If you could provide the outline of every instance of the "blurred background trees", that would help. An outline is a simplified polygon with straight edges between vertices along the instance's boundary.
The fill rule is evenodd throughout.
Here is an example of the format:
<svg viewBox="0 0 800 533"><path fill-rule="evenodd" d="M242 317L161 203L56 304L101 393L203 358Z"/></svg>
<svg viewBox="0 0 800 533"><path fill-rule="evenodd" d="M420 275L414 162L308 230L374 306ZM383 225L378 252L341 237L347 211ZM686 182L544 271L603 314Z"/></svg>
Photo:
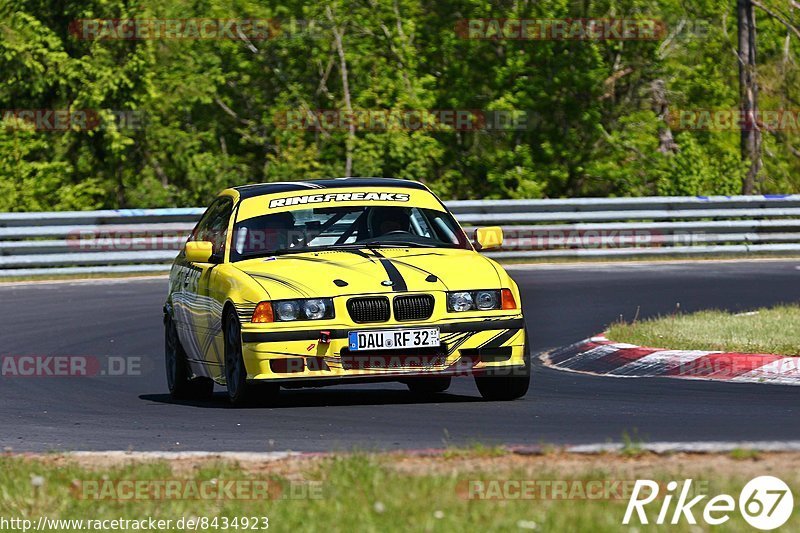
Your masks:
<svg viewBox="0 0 800 533"><path fill-rule="evenodd" d="M421 180L445 198L530 198L534 197L739 194L751 164L742 160L739 129L683 128L673 118L682 110L722 110L733 113L740 107L736 0L504 1L490 3L474 0L336 0L314 3L261 0L0 0L0 211L204 205L223 187L251 182L345 176L388 176ZM287 111L346 110L477 110L526 113L527 126L508 130L389 129L385 130L283 128ZM663 20L665 33L653 41L467 40L455 30L461 19L490 18L630 18ZM78 40L69 26L79 19L184 19L193 17L279 20L281 30L273 39L167 40ZM784 3L774 8L784 21L759 13L757 21L759 109L800 111L800 40L792 30L796 9ZM761 130L762 166L753 191L781 193L800 191L800 124ZM25 109L96 110L103 127L41 132L7 111ZM121 111L134 113L136 127L114 116ZM767 9L777 0L760 0Z"/></svg>

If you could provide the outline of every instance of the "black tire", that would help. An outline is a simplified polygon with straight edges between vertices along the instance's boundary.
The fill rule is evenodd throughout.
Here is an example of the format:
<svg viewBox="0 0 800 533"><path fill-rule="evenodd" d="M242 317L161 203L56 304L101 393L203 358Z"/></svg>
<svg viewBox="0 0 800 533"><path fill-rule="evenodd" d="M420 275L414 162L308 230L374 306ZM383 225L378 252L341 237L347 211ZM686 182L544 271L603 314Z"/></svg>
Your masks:
<svg viewBox="0 0 800 533"><path fill-rule="evenodd" d="M242 350L241 329L238 317L234 312L229 310L226 314L223 322L224 328L225 350L225 370L226 385L230 402L234 406L247 406L259 404L266 404L275 399L279 391L279 385L270 383L264 384L251 383L247 379L247 372L243 359Z"/></svg>
<svg viewBox="0 0 800 533"><path fill-rule="evenodd" d="M527 330L526 331L526 344L524 347L524 366L511 369L499 369L493 372L489 371L483 375L476 375L475 379L477 387L482 397L487 400L494 401L508 401L517 399L523 397L528 391L530 383L531 367ZM506 375L496 375L502 373Z"/></svg>
<svg viewBox="0 0 800 533"><path fill-rule="evenodd" d="M165 324L165 366L168 388L173 399L188 400L204 400L212 397L214 384L211 379L204 377L197 377L192 379L191 373L185 352L180 342L175 324L169 316Z"/></svg>
<svg viewBox="0 0 800 533"><path fill-rule="evenodd" d="M432 377L421 377L408 380L405 383L411 392L421 394L431 394L444 392L451 386L451 376L440 376Z"/></svg>

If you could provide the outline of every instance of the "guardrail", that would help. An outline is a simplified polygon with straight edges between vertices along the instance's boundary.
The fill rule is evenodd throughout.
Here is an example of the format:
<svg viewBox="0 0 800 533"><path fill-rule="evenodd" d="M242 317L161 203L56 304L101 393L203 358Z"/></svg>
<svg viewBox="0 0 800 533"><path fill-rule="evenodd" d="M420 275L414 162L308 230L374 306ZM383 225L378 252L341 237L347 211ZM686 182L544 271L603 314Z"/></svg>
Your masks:
<svg viewBox="0 0 800 533"><path fill-rule="evenodd" d="M611 258L666 255L683 256L772 253L800 255L800 195L773 195L767 196L693 197L587 198L540 200L475 200L446 202L468 231L472 226L501 225L505 234L504 247L486 254L497 259L529 260L546 258L585 257ZM0 277L32 276L46 274L132 273L165 272L204 209L198 208L146 209L40 213L0 213Z"/></svg>

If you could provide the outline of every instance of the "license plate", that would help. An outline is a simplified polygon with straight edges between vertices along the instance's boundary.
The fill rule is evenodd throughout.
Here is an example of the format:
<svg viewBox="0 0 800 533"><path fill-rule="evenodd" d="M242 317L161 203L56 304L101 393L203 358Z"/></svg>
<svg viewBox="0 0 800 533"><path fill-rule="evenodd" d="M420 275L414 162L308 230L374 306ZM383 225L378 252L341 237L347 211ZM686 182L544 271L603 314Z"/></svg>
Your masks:
<svg viewBox="0 0 800 533"><path fill-rule="evenodd" d="M421 328L419 329L387 330L353 331L349 332L348 343L350 351L367 350L383 350L413 348L434 348L440 346L440 328Z"/></svg>

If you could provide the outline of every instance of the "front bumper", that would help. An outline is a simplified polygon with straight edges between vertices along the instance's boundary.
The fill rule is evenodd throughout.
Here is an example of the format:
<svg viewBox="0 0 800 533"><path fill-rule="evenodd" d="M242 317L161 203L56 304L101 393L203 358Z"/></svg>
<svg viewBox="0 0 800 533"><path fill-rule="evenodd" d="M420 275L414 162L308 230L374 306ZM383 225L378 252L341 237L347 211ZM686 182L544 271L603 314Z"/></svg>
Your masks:
<svg viewBox="0 0 800 533"><path fill-rule="evenodd" d="M336 382L340 380L375 378L394 380L417 376L468 375L522 368L525 364L525 350L526 342L523 316L519 314L513 316L453 321L428 322L424 324L386 323L371 325L342 325L335 327L309 328L307 323L302 329L287 329L273 330L245 328L242 334L243 356L249 379L262 380ZM348 332L353 331L396 329L415 329L421 327L440 327L442 346L438 349L416 350L387 350L348 352Z"/></svg>

